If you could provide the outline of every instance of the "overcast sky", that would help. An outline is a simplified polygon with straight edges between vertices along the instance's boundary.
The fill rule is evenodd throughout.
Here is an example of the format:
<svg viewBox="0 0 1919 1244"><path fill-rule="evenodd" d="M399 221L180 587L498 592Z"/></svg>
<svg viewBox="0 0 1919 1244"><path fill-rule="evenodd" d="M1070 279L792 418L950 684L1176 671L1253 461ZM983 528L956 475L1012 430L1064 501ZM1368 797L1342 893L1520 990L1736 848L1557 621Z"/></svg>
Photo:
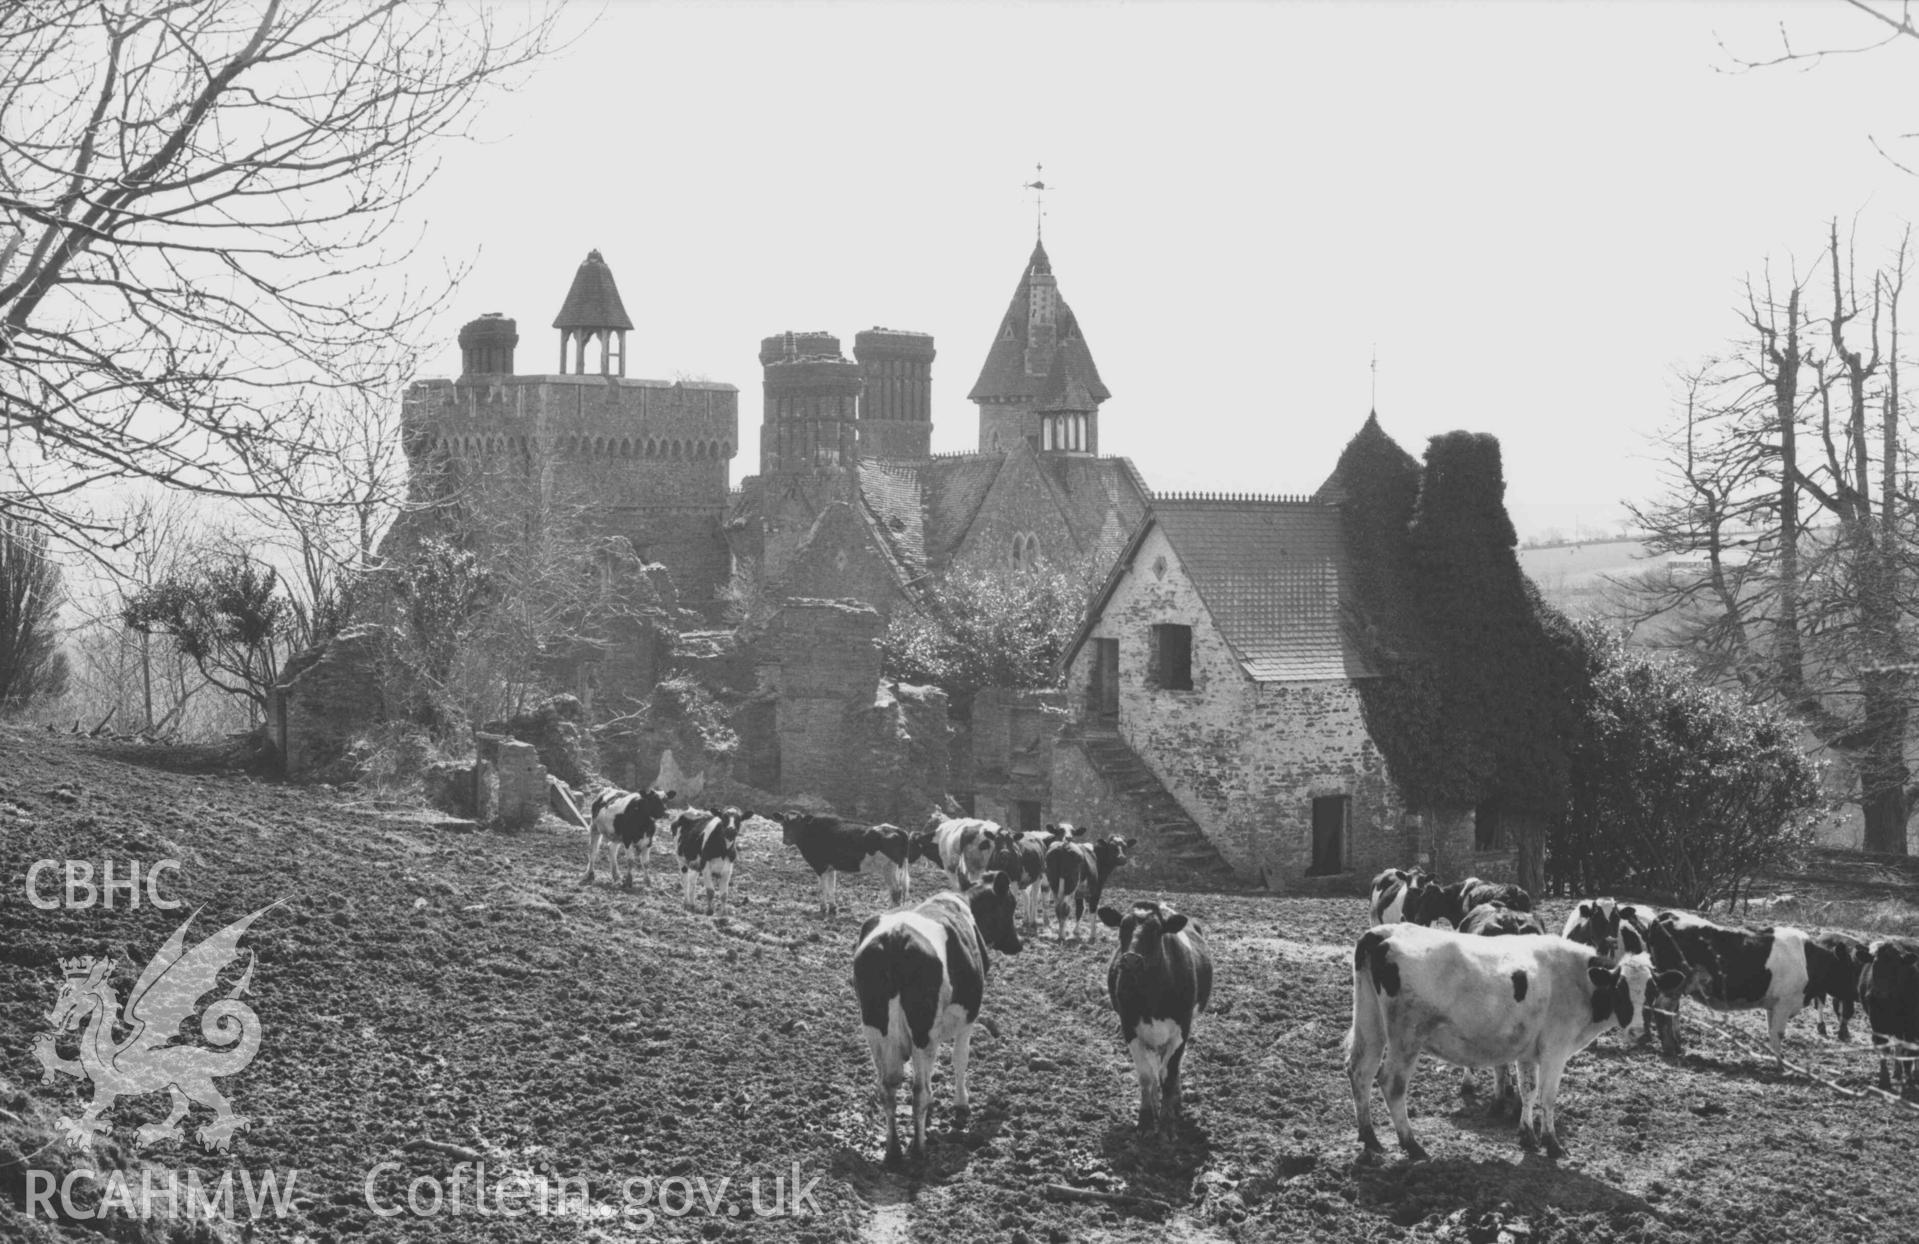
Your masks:
<svg viewBox="0 0 1919 1244"><path fill-rule="evenodd" d="M760 337L791 328L852 334L877 324L935 335L935 451L975 447L976 409L965 400L1034 242L1033 165L1044 162L1046 248L1112 396L1102 409L1102 450L1131 457L1154 488L1302 493L1317 487L1374 400L1387 432L1417 456L1430 436L1460 427L1497 434L1503 444L1509 504L1525 535L1614 527L1620 501L1657 489L1650 438L1671 412L1674 371L1733 337L1743 278L1767 262L1814 261L1831 215L1854 221L1871 256L1915 213L1919 183L1876 154L1870 139L1919 128L1919 41L1813 66L1741 71L1734 58L1774 55L1782 22L1798 47L1870 42L1873 24L1838 3L1089 4L612 4L577 44L480 119L485 143L449 149L436 187L412 206L426 259L472 265L426 373L456 374L458 324L488 310L518 319L521 372L554 370L559 334L549 327L580 259L600 248L634 320L628 375L721 379L741 388L742 445L733 480L757 470Z"/></svg>

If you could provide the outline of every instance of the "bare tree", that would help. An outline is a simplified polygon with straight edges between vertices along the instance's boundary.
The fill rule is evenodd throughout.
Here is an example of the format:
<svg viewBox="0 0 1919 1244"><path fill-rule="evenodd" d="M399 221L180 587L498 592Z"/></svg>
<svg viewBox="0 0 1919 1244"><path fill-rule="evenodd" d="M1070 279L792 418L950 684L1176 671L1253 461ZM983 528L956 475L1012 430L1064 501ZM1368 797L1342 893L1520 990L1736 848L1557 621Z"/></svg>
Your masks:
<svg viewBox="0 0 1919 1244"><path fill-rule="evenodd" d="M248 499L285 496L277 465L309 444L321 390L373 390L384 378L368 360L392 356L447 292L414 290L391 275L412 247L396 227L400 206L432 176L432 144L465 131L487 90L510 84L553 44L554 13L514 9L506 26L487 5L428 0L272 0L244 5L211 0L46 0L0 7L0 460L0 513L97 549L121 533L78 506L90 484L133 478Z"/></svg>
<svg viewBox="0 0 1919 1244"><path fill-rule="evenodd" d="M1749 285L1742 350L1687 375L1682 416L1667 442L1671 454L1667 496L1633 511L1658 551L1685 555L1700 568L1634 583L1643 622L1658 619L1664 642L1688 651L1711 676L1740 684L1752 699L1778 702L1853 767L1870 849L1903 854L1914 788L1904 755L1912 712L1914 634L1909 626L1919 575L1898 382L1898 310L1909 265L1909 233L1882 267L1863 277L1855 269L1856 244L1843 243L1835 220L1816 271L1825 273L1824 312L1814 312L1815 278L1796 274L1782 290L1765 277Z"/></svg>
<svg viewBox="0 0 1919 1244"><path fill-rule="evenodd" d="M62 597L60 569L49 555L48 533L0 516L0 711L18 710L37 700L60 695L67 681L68 659L58 648L55 624Z"/></svg>

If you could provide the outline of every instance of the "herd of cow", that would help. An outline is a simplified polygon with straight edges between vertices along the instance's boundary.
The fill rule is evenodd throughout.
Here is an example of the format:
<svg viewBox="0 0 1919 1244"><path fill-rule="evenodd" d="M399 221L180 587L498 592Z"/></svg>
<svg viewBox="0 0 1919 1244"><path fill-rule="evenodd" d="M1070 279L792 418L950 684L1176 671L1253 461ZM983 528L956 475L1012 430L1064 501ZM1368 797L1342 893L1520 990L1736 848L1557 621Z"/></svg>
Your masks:
<svg viewBox="0 0 1919 1244"><path fill-rule="evenodd" d="M1842 933L1811 934L1785 926L1757 929L1721 926L1692 913L1596 899L1578 902L1557 937L1549 936L1522 888L1470 879L1443 887L1420 871L1392 869L1374 879L1370 929L1355 948L1353 1021L1345 1052L1361 1143L1369 1152L1380 1149L1370 1118L1370 1085L1381 1086L1401 1145L1414 1158L1425 1154L1409 1127L1404 1100L1420 1052L1465 1067L1499 1066L1503 1100L1509 1064L1532 1077L1520 1110L1521 1144L1542 1143L1553 1157L1563 1152L1554 1131L1554 1099L1566 1060L1615 1027L1647 1040L1656 1031L1667 1056L1679 1054L1679 1007L1687 996L1715 1011L1764 1010L1768 1015L1771 1050L1782 1071L1785 1025L1803 1006L1831 1001L1843 1041L1856 1004L1863 1003L1880 1057L1880 1088L1890 1092L1889 1065L1902 1081L1902 1094L1919 1087L1911 1073L1919 1041L1919 939L1889 938L1869 943Z"/></svg>
<svg viewBox="0 0 1919 1244"><path fill-rule="evenodd" d="M1381 1150L1371 1119L1371 1087L1378 1083L1405 1153L1425 1157L1408 1121L1406 1095L1421 1052L1467 1069L1498 1068L1497 1111L1511 1101L1517 1075L1521 1142L1560 1155L1554 1099L1570 1057L1615 1027L1679 1053L1678 1009L1686 996L1716 1011L1763 1009L1769 1017L1772 1052L1782 1068L1784 1026L1804 1005L1831 1002L1844 1040L1856 1005L1863 1004L1880 1057L1880 1088L1919 1089L1919 939L1889 938L1868 943L1844 934L1723 927L1694 914L1599 899L1578 902L1557 936L1548 934L1523 888L1473 878L1443 886L1419 870L1391 869L1374 879L1369 928L1355 947L1352 1024L1344 1047L1360 1140L1366 1152ZM968 1125L968 1045L984 999L989 950L1020 954L1020 908L1028 931L1038 930L1040 890L1046 888L1061 943L1070 906L1075 939L1087 911L1119 933L1106 984L1140 1084L1139 1128L1167 1125L1180 1111L1180 1068L1195 1018L1209 1006L1213 971L1201 927L1163 901L1137 901L1126 912L1100 904L1106 884L1130 848L1125 838L1088 839L1068 824L1019 834L984 820L934 815L922 830L848 824L832 816L789 811L768 817L818 878L821 914L838 912L837 876L878 862L893 908L864 922L853 955L853 982L886 1113L888 1162L902 1156L894 1105L911 1068L912 1156L924 1151L935 1052L951 1042L955 1127ZM588 883L604 847L630 887L636 860L643 880L654 839L665 825L681 864L684 905L704 886L707 914L725 914L741 825L753 815L736 808L671 810L674 792L606 790L590 804ZM909 909L910 863L936 861L954 886Z"/></svg>

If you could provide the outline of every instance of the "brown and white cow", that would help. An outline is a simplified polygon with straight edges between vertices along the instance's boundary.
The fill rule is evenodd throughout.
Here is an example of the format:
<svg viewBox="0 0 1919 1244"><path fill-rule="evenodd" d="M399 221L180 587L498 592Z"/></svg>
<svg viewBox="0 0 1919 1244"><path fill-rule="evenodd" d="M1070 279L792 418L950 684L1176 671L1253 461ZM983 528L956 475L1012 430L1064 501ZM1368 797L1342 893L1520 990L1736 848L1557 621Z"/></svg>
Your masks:
<svg viewBox="0 0 1919 1244"><path fill-rule="evenodd" d="M706 895L706 915L714 915L717 894L719 914L724 916L729 905L731 877L738 858L738 837L744 820L750 815L735 807L727 807L716 813L702 809L687 809L673 822L683 879L683 907L693 911L695 889L703 882Z"/></svg>
<svg viewBox="0 0 1919 1244"><path fill-rule="evenodd" d="M1108 971L1109 999L1119 1016L1121 1035L1131 1055L1140 1087L1139 1130L1170 1124L1180 1113L1180 1072L1196 1015L1208 1007L1212 984L1212 966L1204 937L1198 925L1163 902L1141 901L1124 915L1110 905L1097 911L1100 923L1118 930L1118 945Z"/></svg>
<svg viewBox="0 0 1919 1244"><path fill-rule="evenodd" d="M1132 844L1127 839L1117 836L1103 836L1094 842L1058 841L1048 847L1045 857L1046 876L1051 894L1059 941L1064 942L1068 899L1073 900L1074 940L1081 940L1080 926L1085 912L1098 910L1106 883L1115 869L1124 864ZM1096 915L1093 931L1094 940L1098 938L1101 924Z"/></svg>
<svg viewBox="0 0 1919 1244"><path fill-rule="evenodd" d="M1611 1028L1636 1028L1651 967L1645 957L1631 957L1614 966L1602 963L1588 948L1557 937L1479 937L1404 923L1376 927L1359 938L1354 959L1352 1026L1346 1040L1346 1065L1360 1138L1367 1153L1382 1149L1371 1122L1370 1093L1373 1082L1380 1084L1403 1151L1416 1160L1428 1156L1411 1131L1406 1105L1407 1092L1421 1052L1467 1068L1518 1062L1525 1080L1519 1135L1524 1145L1538 1140L1554 1158L1563 1152L1556 1135L1555 1104L1560 1077L1569 1058ZM1533 1124L1536 1106L1542 1123Z"/></svg>
<svg viewBox="0 0 1919 1244"><path fill-rule="evenodd" d="M613 876L620 877L623 857L626 861L623 885L630 889L634 870L628 853L638 857L642 882L646 880L651 849L660 825L668 816L667 801L673 798L676 792L653 789L631 792L609 787L598 792L591 802L589 812L589 858L584 883L591 884L595 878L597 861L603 846L611 849Z"/></svg>
<svg viewBox="0 0 1919 1244"><path fill-rule="evenodd" d="M1919 1088L1913 1074L1919 1058L1919 939L1893 937L1871 943L1869 963L1861 970L1858 991L1871 1028L1873 1044L1880 1049L1879 1086L1889 1092L1893 1083L1888 1068L1901 1080L1901 1097Z"/></svg>
<svg viewBox="0 0 1919 1244"><path fill-rule="evenodd" d="M1372 884L1370 912L1372 925L1396 923L1408 918L1407 911L1411 901L1424 889L1435 884L1432 878L1421 869L1416 867L1412 869L1390 868L1375 877Z"/></svg>
<svg viewBox="0 0 1919 1244"><path fill-rule="evenodd" d="M988 870L995 850L1013 838L996 823L978 818L950 818L935 810L924 834L930 831L931 855L947 873L955 889L966 889ZM922 836L922 844L930 841Z"/></svg>
<svg viewBox="0 0 1919 1244"><path fill-rule="evenodd" d="M1822 1003L1830 1001L1838 1022L1837 1040L1850 1041L1849 1024L1859 1000L1859 979L1872 958L1868 942L1838 931L1812 935L1809 965L1808 1000L1815 1006L1818 1034L1823 1037L1827 1035Z"/></svg>
<svg viewBox="0 0 1919 1244"><path fill-rule="evenodd" d="M965 892L943 891L910 910L876 915L862 925L853 960L853 981L861 1012L862 1029L874 1062L887 1119L886 1161L897 1162L900 1156L895 1100L909 1061L912 1069L912 1158L922 1158L931 1103L931 1071L939 1044L951 1040L956 1131L966 1128L970 1111L967 1071L971 1031L980 1014L988 972L988 947L1011 955L1021 952L1010 877L990 872Z"/></svg>
<svg viewBox="0 0 1919 1244"><path fill-rule="evenodd" d="M892 825L849 826L836 817L789 811L770 818L782 824L782 842L795 847L818 878L821 915L838 912L837 879L840 873L857 874L868 859L878 859L893 906L904 905L910 893L909 863L917 854L905 831Z"/></svg>

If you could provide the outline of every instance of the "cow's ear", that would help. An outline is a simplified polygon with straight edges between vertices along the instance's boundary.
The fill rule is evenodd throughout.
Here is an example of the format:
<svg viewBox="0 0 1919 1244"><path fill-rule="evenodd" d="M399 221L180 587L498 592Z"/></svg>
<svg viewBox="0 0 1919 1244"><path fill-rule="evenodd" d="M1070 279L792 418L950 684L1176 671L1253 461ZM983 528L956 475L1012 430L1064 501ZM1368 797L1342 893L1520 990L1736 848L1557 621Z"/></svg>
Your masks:
<svg viewBox="0 0 1919 1244"><path fill-rule="evenodd" d="M1168 935L1175 934L1187 926L1189 918L1183 913L1174 913L1162 922L1162 933Z"/></svg>
<svg viewBox="0 0 1919 1244"><path fill-rule="evenodd" d="M1102 924L1112 928L1118 928L1122 922L1121 913L1111 906L1103 906L1098 909L1098 917Z"/></svg>
<svg viewBox="0 0 1919 1244"><path fill-rule="evenodd" d="M1614 973L1600 966L1589 966L1588 973L1593 990L1590 1002L1591 1019L1595 1022L1601 1022L1614 1014L1613 984L1616 979Z"/></svg>
<svg viewBox="0 0 1919 1244"><path fill-rule="evenodd" d="M1589 981L1596 988L1606 987L1611 982L1613 975L1612 971L1597 959L1589 959L1588 966Z"/></svg>
<svg viewBox="0 0 1919 1244"><path fill-rule="evenodd" d="M663 798L668 801L673 800L677 795L677 791L673 790L669 790L663 793Z"/></svg>

